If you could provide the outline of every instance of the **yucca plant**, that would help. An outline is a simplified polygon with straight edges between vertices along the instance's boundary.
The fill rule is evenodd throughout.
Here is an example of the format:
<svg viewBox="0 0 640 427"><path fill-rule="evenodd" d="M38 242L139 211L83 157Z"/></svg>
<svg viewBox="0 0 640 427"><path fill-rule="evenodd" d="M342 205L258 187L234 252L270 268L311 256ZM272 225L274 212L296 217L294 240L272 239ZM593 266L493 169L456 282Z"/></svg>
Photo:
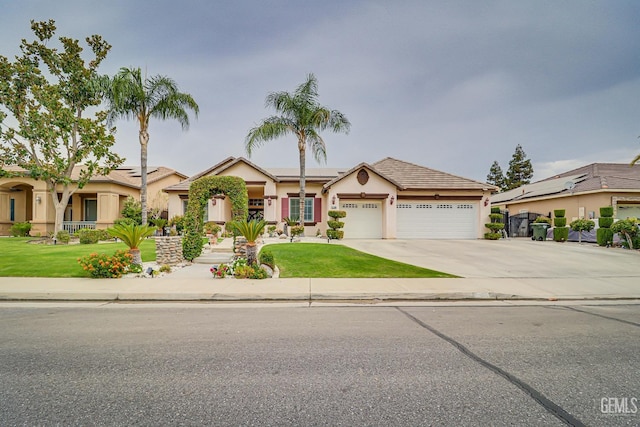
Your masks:
<svg viewBox="0 0 640 427"><path fill-rule="evenodd" d="M142 265L142 261L139 246L144 239L154 234L156 229L155 227L149 226L145 226L134 224L117 224L112 227L107 229L107 232L113 237L119 238L121 240L129 247L129 251L133 256L132 264Z"/></svg>
<svg viewBox="0 0 640 427"><path fill-rule="evenodd" d="M247 240L247 259L248 265L254 265L257 261L257 244L256 242L263 233L267 221L261 220L252 220L248 222L240 221L233 221L229 223L230 227L234 229Z"/></svg>

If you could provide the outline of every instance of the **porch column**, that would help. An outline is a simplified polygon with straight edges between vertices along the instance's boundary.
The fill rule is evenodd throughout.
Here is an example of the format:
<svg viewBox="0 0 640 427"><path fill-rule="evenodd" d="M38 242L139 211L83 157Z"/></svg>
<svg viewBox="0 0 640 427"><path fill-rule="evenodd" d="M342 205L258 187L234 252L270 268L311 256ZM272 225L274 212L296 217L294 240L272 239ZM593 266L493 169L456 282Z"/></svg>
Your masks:
<svg viewBox="0 0 640 427"><path fill-rule="evenodd" d="M0 235L9 234L10 227L12 226L10 215L10 192L6 191L0 191Z"/></svg>
<svg viewBox="0 0 640 427"><path fill-rule="evenodd" d="M96 229L105 229L113 225L115 220L119 217L119 198L118 194L106 193L97 193L97 212Z"/></svg>
<svg viewBox="0 0 640 427"><path fill-rule="evenodd" d="M40 190L34 189L32 195L31 203L32 207L32 221L31 219L32 228L30 234L33 235L47 235L48 232L53 231L55 222L55 209L50 193L45 190Z"/></svg>

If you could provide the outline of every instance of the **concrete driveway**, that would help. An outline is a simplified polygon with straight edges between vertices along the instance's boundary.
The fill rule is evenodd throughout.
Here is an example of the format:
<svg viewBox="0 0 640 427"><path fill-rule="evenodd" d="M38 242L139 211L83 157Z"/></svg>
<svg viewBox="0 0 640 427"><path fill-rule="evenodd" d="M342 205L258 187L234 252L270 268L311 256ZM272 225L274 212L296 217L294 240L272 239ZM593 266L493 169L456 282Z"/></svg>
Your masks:
<svg viewBox="0 0 640 427"><path fill-rule="evenodd" d="M559 243L551 241L540 242L522 238L496 241L480 240L373 240L345 239L340 242L352 248L386 258L469 278L605 278L609 277L625 278L640 277L640 251L617 248L605 248L592 244L582 244L571 242Z"/></svg>

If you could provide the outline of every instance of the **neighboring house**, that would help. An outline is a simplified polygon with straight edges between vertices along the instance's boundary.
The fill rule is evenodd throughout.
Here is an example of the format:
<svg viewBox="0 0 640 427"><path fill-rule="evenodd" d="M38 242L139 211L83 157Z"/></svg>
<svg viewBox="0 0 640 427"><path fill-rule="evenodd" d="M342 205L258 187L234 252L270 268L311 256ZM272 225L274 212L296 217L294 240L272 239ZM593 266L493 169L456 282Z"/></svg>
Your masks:
<svg viewBox="0 0 640 427"><path fill-rule="evenodd" d="M73 193L65 210L63 228L71 232L81 228L109 228L119 216L127 197L132 196L139 200L140 196L140 168L123 166L113 171L108 176L94 176L87 185ZM31 235L46 235L54 230L55 210L51 197L46 188L46 182L28 177L20 168L5 168L19 175L11 178L0 178L0 235L9 235L12 223L29 221L32 225ZM162 192L162 188L180 182L188 177L167 167L148 167L147 183L149 207L155 202L161 210L166 210L166 195ZM77 166L72 176L78 176L81 166Z"/></svg>
<svg viewBox="0 0 640 427"><path fill-rule="evenodd" d="M491 204L507 210L511 216L518 214L531 212L547 216L553 214L553 210L564 209L568 222L580 218L594 219L599 217L599 207L612 206L614 210L614 218L623 219L630 217L640 217L640 163L632 167L627 164L593 163L543 180L501 193L494 194L491 198Z"/></svg>
<svg viewBox="0 0 640 427"><path fill-rule="evenodd" d="M372 164L362 163L348 170L324 168L307 168L306 173L306 196L304 213L305 235L314 235L318 229L324 235L327 229L328 211L340 209L347 212L344 230L345 238L377 238L475 239L483 236L490 211L489 198L494 186L453 175L392 158L387 158ZM269 223L282 228L283 217L299 218L299 172L297 168L280 169L262 168L243 158L229 157L212 167L182 182L163 189L169 196L169 218L186 213L189 185L199 178L207 176L238 176L247 183L250 218L262 218ZM223 225L231 219L230 202L224 195L218 195L209 200L204 219Z"/></svg>

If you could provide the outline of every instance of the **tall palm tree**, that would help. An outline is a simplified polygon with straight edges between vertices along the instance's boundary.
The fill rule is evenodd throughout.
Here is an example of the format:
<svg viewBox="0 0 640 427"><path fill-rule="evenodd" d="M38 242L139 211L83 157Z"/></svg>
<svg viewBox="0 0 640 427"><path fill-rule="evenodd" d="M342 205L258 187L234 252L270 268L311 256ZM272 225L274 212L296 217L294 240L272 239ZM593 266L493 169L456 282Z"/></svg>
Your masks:
<svg viewBox="0 0 640 427"><path fill-rule="evenodd" d="M275 92L267 95L264 106L273 108L279 115L272 116L265 119L257 126L250 130L245 141L245 147L247 154L251 156L252 151L267 141L291 134L297 138L300 167L300 191L299 195L300 209L300 225L304 225L306 151L307 146L312 152L315 159L320 163L326 161L326 146L319 132L325 130L348 133L350 129L350 121L339 111L326 108L318 103L318 86L317 79L313 74L309 74L306 81L297 88L294 93L284 92Z"/></svg>
<svg viewBox="0 0 640 427"><path fill-rule="evenodd" d="M110 80L106 96L109 104L109 120L111 124L118 118L133 119L139 122L139 141L141 148L141 192L142 224L147 225L147 155L149 139L149 122L152 117L162 120L175 119L181 124L183 130L187 130L189 126L189 119L188 110L192 110L197 118L199 107L191 95L179 91L176 82L169 77L158 75L150 77L142 76L141 68L121 68L114 78Z"/></svg>

